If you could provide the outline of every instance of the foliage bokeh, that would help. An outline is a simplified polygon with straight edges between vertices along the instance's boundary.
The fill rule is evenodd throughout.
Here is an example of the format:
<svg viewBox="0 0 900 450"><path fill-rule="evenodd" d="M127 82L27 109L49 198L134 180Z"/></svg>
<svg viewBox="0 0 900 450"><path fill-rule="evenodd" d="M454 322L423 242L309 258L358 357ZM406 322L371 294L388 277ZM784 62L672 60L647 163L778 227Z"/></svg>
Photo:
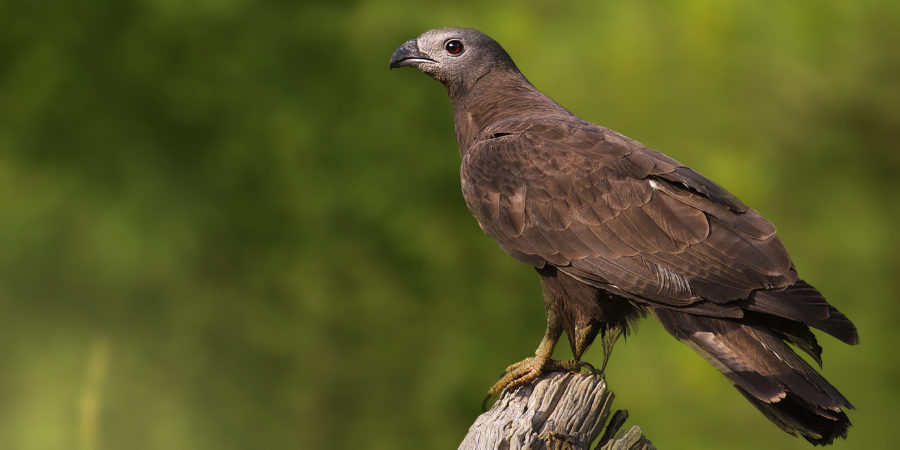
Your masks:
<svg viewBox="0 0 900 450"><path fill-rule="evenodd" d="M859 325L862 344L851 348L823 335L825 375L855 403L849 439L834 448L887 448L900 391L898 276L896 224L900 222L900 56L900 7L889 1L823 1L453 2L428 6L412 1L261 2L241 1L0 2L0 237L0 449L452 448L478 413L484 391L510 363L531 353L543 333L543 309L536 275L504 254L478 228L459 195L457 154L448 102L440 86L415 70L387 71L392 49L429 28L451 25L479 27L500 41L535 85L574 112L661 150L715 179L775 222L801 273ZM660 448L809 448L770 425L711 367L669 336L651 318L614 351L607 375L618 401ZM599 361L599 349L591 349L586 359Z"/></svg>

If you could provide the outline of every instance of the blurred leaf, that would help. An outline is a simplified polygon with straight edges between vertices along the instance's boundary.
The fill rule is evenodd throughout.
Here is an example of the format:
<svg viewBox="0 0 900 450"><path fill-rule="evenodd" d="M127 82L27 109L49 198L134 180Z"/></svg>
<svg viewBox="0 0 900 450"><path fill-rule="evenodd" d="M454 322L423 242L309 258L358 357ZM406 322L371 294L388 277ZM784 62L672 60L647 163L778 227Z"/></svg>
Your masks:
<svg viewBox="0 0 900 450"><path fill-rule="evenodd" d="M776 222L802 274L859 324L863 345L852 349L825 337L825 373L857 406L849 439L834 448L886 448L900 373L891 345L898 340L896 236L900 129L900 11L894 2L714 2L706 0L651 2L457 2L426 7L414 2L113 2L93 0L77 3L8 1L0 4L0 146L0 335L6 348L0 373L0 449L448 448L457 444L477 414L482 394L507 364L532 352L543 332L543 309L537 277L500 251L477 227L459 195L458 164L450 107L440 86L416 71L387 71L392 49L430 27L458 25L479 27L500 41L535 85L586 119L611 127L677 158L715 179ZM660 448L808 448L770 425L711 368L650 320L614 353L608 374L618 400Z"/></svg>

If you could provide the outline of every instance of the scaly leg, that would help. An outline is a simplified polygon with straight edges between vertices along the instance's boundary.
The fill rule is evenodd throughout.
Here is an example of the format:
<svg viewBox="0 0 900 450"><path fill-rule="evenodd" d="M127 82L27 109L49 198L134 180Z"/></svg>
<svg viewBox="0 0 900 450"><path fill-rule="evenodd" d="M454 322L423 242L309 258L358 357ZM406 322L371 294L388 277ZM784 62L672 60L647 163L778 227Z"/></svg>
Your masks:
<svg viewBox="0 0 900 450"><path fill-rule="evenodd" d="M551 359L552 352L562 333L562 328L552 310L547 310L548 321L547 330L536 351L535 356L527 358L509 366L506 370L506 374L489 389L488 398L496 396L503 392L530 383L539 377L541 373L558 370L580 371L582 363L576 359L568 361L560 361Z"/></svg>

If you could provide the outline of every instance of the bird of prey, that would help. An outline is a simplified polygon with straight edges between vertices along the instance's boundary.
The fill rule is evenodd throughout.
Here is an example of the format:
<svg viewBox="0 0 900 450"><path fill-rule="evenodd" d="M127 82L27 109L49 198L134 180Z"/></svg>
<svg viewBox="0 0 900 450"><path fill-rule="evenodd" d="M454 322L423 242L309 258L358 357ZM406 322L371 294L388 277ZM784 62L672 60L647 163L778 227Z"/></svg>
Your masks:
<svg viewBox="0 0 900 450"><path fill-rule="evenodd" d="M845 437L850 423L842 408L852 408L850 402L787 344L804 351L821 365L821 349L809 327L823 331L850 345L859 342L856 327L812 286L801 279L772 224L718 184L669 157L616 132L581 119L536 89L519 71L505 49L477 29L443 28L428 31L398 48L391 57L390 68L413 66L445 85L452 105L461 163L461 184L464 200L483 230L510 256L535 268L540 277L547 314L547 330L534 355L508 367L506 374L489 392L489 396L534 381L544 370L580 370L582 355L599 334L607 357L615 339L627 331L630 322L649 313L657 318L665 329L720 370L753 405L784 431L820 445L831 444L836 437ZM564 330L575 358L571 361L553 361L550 354Z"/></svg>

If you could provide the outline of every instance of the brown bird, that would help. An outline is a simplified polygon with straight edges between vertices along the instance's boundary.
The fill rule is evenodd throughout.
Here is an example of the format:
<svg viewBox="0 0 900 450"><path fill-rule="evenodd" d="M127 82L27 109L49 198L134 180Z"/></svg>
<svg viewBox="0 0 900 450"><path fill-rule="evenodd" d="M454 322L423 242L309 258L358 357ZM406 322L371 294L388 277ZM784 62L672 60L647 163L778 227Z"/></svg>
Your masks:
<svg viewBox="0 0 900 450"><path fill-rule="evenodd" d="M821 349L809 327L817 328L847 343L858 343L856 327L811 285L799 279L789 256L770 222L713 181L669 157L620 134L577 117L532 86L498 43L475 29L441 27L405 43L392 54L390 68L413 66L445 85L453 108L456 135L461 156L461 183L464 200L482 228L513 258L535 267L541 278L548 326L534 356L510 366L503 378L489 390L489 396L534 381L544 370L581 370L580 358L599 333L607 359L615 340L628 330L630 322L650 312L672 334L718 368L753 405L784 431L823 446L846 434L850 423L842 408L853 408L848 400L787 345L792 344L812 356L821 366ZM574 356L572 361L551 360L552 350L565 330Z"/></svg>

